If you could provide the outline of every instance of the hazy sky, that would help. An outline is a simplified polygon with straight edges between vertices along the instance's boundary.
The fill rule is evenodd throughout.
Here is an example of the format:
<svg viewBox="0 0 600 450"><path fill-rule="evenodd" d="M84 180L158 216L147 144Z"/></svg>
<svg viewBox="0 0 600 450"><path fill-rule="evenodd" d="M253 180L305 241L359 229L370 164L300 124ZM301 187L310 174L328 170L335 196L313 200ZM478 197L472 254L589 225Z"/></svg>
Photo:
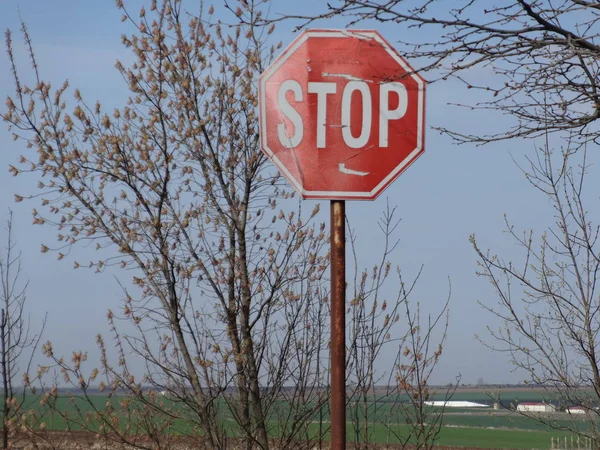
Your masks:
<svg viewBox="0 0 600 450"><path fill-rule="evenodd" d="M511 153L518 161L533 150L533 141L513 141L478 148L470 145L458 146L429 128L436 125L466 130L499 129L509 123L502 117L464 111L446 105L453 102L474 101L473 94L455 82L429 85L427 95L426 153L374 202L348 202L347 211L352 226L360 238L359 249L370 266L369 255L376 253L376 219L388 200L397 207L403 221L399 230L400 244L393 258L410 278L424 264L424 273L412 301L421 301L424 311L434 311L443 304L448 292L448 277L452 283L451 316L449 336L444 357L433 381L440 383L450 381L461 372L464 383L474 383L480 377L491 384L523 381L511 369L504 355L493 354L473 338L475 334L486 335L486 325L497 327L498 323L476 304L495 302L494 293L485 281L475 276L476 258L468 239L475 232L484 248L488 247L508 258L518 258L518 249L511 245L503 232L505 212L518 227L542 231L552 213L548 201L530 188L511 158ZM46 338L53 341L59 354L78 349L93 349L96 332L106 332L106 310L118 306L120 290L111 273L95 275L92 271L73 270L73 255L60 262L53 253L40 254L40 245L55 243L55 229L31 225L31 209L40 205L34 201L14 204L14 193L34 193L37 180L31 176L11 177L6 169L25 149L23 143L15 143L3 124L0 128L0 219L10 207L15 211L16 237L23 254L23 277L29 279L29 305L35 325L47 310L49 314ZM29 27L43 77L58 86L66 77L91 102L97 98L107 105L119 106L126 100L127 90L113 66L117 58L126 63L131 57L119 41L124 28L117 10L110 1L98 2L3 0L0 4L0 29L12 29L23 74L28 68L19 33L19 14ZM13 93L13 86L6 55L0 54L0 100ZM363 24L361 28L376 28L392 43L403 33L415 32L376 24ZM289 11L298 0L272 0L273 13ZM279 24L277 38L287 44L294 38L287 23ZM302 8L318 10L324 2L317 0L303 1ZM322 28L344 28L341 20L319 23ZM93 257L93 249L79 248L73 253ZM491 76L482 71L479 76Z"/></svg>

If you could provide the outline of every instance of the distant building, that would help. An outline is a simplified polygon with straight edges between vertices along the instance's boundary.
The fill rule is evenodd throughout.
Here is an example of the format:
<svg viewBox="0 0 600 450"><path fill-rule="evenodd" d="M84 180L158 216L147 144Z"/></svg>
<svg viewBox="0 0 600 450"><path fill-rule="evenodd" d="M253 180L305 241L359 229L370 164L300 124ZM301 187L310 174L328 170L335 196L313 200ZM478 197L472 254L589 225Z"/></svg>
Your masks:
<svg viewBox="0 0 600 450"><path fill-rule="evenodd" d="M517 411L524 412L556 412L556 407L550 404L539 402L525 402L517 404Z"/></svg>
<svg viewBox="0 0 600 450"><path fill-rule="evenodd" d="M582 406L573 406L566 408L565 411L570 414L585 414L587 411L587 409Z"/></svg>

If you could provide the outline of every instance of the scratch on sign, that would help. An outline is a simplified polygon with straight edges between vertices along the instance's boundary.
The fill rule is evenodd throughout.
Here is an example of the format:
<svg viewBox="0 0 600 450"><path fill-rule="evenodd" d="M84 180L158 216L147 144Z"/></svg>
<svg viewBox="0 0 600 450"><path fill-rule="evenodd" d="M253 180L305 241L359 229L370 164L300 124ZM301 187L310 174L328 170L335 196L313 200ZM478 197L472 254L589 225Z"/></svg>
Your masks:
<svg viewBox="0 0 600 450"><path fill-rule="evenodd" d="M353 175L361 176L365 176L369 174L369 172L364 172L350 169L346 168L344 163L340 163L339 166L339 171L346 174Z"/></svg>

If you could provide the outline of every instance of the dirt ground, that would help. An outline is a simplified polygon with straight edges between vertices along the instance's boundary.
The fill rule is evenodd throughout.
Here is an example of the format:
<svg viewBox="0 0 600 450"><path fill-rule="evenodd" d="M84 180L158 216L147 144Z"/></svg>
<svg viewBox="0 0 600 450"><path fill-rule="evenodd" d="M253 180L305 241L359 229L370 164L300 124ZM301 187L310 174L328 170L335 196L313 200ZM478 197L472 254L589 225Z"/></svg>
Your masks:
<svg viewBox="0 0 600 450"><path fill-rule="evenodd" d="M9 449L14 450L131 450L138 448L169 450L201 450L205 448L198 440L183 436L168 436L168 442L164 441L160 447L141 436L137 438L140 445L135 447L114 441L86 432L66 432L44 431L34 434L23 434L13 437ZM285 448L279 448L274 442L272 450L329 450L327 443L322 444L314 443L301 443ZM369 444L368 450L397 450L403 448L399 445ZM449 447L435 446L436 450L483 450L473 447ZM242 447L232 439L224 450L238 450ZM347 444L347 450L358 450L353 444ZM489 450L502 450L500 449L485 449ZM364 446L359 449L364 450Z"/></svg>

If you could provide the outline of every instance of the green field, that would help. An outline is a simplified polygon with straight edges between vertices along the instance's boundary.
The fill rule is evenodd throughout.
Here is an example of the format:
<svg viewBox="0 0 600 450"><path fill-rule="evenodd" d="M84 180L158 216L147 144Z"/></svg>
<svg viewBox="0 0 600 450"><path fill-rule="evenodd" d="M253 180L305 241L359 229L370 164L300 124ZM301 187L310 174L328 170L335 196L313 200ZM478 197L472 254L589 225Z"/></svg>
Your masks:
<svg viewBox="0 0 600 450"><path fill-rule="evenodd" d="M571 438L572 433L551 430L544 424L507 410L452 408L447 408L437 444L444 446L458 446L482 448L549 449L552 437ZM119 402L125 397L109 399L102 395L89 396L88 401L81 399L70 399L65 396L57 398L52 408L40 406L38 396L28 396L27 409L32 409L49 430L81 429L73 419L86 416L92 417L91 423L97 423L93 417L95 411L104 411L108 404L118 412L121 428L128 423L135 423L142 405L132 403L125 409ZM370 401L366 412L351 402L347 414L348 442L354 442L359 434L354 431L352 418L359 417L362 431L366 420L369 441L380 443L398 443L397 436L405 437L410 429L404 422L404 417L398 411L400 398L378 397ZM202 433L191 415L188 421L184 408L166 399L160 399L178 418L171 420L167 429L169 433L185 434ZM275 437L287 426L286 417L290 416L289 406L284 402L277 402L268 420L271 435ZM309 439L319 436L319 429L327 435L329 424L327 408L309 417L309 426L298 436ZM552 417L556 427L575 426L581 431L585 431L589 425L583 420L573 421L566 413L555 413ZM218 409L224 427L230 435L239 435L234 420L223 403ZM490 397L483 392L466 392L455 395L454 399L490 403ZM540 401L541 397L528 392L507 392L502 393L502 398L523 401ZM136 428L137 432L144 433L144 428ZM157 414L156 423L161 422Z"/></svg>
<svg viewBox="0 0 600 450"><path fill-rule="evenodd" d="M570 437L571 433L561 432L510 430L499 430L480 428L468 428L442 427L437 445L448 446L486 448L527 449L550 449L551 437ZM397 442L392 431L405 437L409 429L403 425L397 425L385 426L381 424L373 424L369 427L371 434L370 441L378 443L393 443ZM347 442L355 442L353 424L347 423Z"/></svg>

